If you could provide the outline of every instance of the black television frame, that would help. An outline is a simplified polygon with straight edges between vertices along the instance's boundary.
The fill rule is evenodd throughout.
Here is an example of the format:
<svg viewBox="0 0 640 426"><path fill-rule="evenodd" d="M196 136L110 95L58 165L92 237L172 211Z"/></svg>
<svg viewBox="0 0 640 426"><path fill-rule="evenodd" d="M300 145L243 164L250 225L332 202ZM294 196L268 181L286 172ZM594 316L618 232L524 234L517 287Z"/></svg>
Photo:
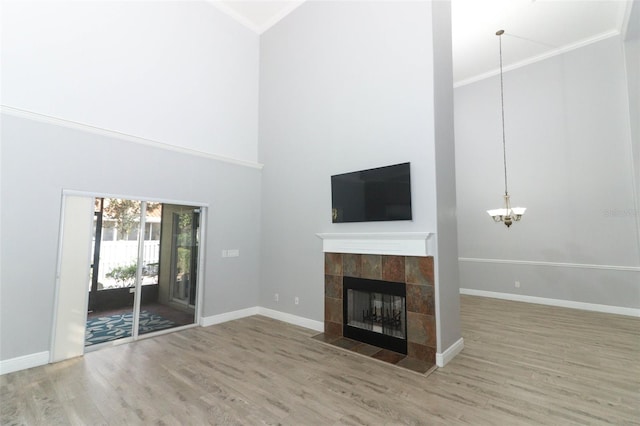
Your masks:
<svg viewBox="0 0 640 426"><path fill-rule="evenodd" d="M412 220L412 202L410 162L409 162L333 175L331 177L332 211L332 223L387 221Z"/></svg>

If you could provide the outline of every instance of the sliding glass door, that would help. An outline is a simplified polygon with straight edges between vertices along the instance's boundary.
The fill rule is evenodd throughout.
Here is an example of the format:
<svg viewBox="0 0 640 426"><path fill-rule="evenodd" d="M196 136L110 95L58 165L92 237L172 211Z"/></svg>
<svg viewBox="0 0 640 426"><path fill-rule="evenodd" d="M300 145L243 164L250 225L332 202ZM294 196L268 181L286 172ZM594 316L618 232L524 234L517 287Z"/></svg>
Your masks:
<svg viewBox="0 0 640 426"><path fill-rule="evenodd" d="M85 348L121 339L134 340L140 335L195 323L197 286L199 227L199 209L195 207L116 198L95 198L92 263L90 276Z"/></svg>
<svg viewBox="0 0 640 426"><path fill-rule="evenodd" d="M171 328L191 324L195 322L198 275L198 252L200 228L200 211L199 207L170 204L163 204L159 216L159 234L158 259L156 263L147 265L149 270L148 275L154 277L154 292L153 297L143 297L141 301L141 316L138 334L146 334L157 330Z"/></svg>

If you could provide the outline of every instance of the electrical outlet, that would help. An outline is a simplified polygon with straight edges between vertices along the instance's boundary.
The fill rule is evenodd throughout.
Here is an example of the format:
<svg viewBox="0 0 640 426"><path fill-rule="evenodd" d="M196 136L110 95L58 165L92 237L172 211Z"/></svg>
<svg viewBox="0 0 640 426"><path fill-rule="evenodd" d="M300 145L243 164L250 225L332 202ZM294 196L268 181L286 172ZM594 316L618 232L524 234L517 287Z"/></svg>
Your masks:
<svg viewBox="0 0 640 426"><path fill-rule="evenodd" d="M274 295L274 301L277 302L279 301L279 295L280 294L276 293Z"/></svg>
<svg viewBox="0 0 640 426"><path fill-rule="evenodd" d="M222 250L222 257L224 258L228 257L228 250Z"/></svg>
<svg viewBox="0 0 640 426"><path fill-rule="evenodd" d="M520 281L515 281L515 288L520 288L521 284L520 285Z"/></svg>
<svg viewBox="0 0 640 426"><path fill-rule="evenodd" d="M226 252L228 252L228 257L238 257L240 253L239 254L239 249L230 249Z"/></svg>
<svg viewBox="0 0 640 426"><path fill-rule="evenodd" d="M299 304L299 298L297 295L294 299L294 304L297 305Z"/></svg>

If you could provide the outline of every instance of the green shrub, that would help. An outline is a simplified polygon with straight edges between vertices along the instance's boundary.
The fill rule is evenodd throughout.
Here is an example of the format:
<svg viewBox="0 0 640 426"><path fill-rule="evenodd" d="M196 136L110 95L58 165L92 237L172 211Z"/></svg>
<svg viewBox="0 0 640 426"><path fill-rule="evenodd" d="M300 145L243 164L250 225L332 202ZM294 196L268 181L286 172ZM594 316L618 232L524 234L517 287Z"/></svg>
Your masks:
<svg viewBox="0 0 640 426"><path fill-rule="evenodd" d="M118 266L114 268L106 274L106 277L114 279L116 282L121 283L123 287L128 287L134 284L137 272L137 264L135 262L127 266Z"/></svg>

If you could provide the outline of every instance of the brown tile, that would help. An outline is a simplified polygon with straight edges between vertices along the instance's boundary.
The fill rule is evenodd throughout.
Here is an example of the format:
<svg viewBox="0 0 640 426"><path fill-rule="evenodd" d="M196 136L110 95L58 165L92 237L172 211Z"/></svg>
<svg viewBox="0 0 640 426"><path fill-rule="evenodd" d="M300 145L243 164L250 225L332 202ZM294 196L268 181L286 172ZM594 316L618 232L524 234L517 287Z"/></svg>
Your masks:
<svg viewBox="0 0 640 426"><path fill-rule="evenodd" d="M377 347L348 338L331 334L325 332L311 337L315 340L330 344L337 347L386 362L404 368L421 373L430 373L435 370L435 349L428 347L411 343L408 344L408 350L410 355L405 355ZM413 352L423 357L417 358L411 355ZM325 322L325 330L328 324L335 324Z"/></svg>
<svg viewBox="0 0 640 426"><path fill-rule="evenodd" d="M414 358L420 360L433 364L435 364L435 359L436 349L432 347L411 342L408 342L407 347L408 357Z"/></svg>
<svg viewBox="0 0 640 426"><path fill-rule="evenodd" d="M436 363L431 363L426 361L420 360L413 358L407 356L407 357L397 363L396 365L419 373L423 374L430 370Z"/></svg>
<svg viewBox="0 0 640 426"><path fill-rule="evenodd" d="M329 336L342 337L343 335L343 326L341 323L337 323L328 321L325 320L324 325L325 334Z"/></svg>
<svg viewBox="0 0 640 426"><path fill-rule="evenodd" d="M382 256L382 279L387 281L405 283L405 263L404 256Z"/></svg>
<svg viewBox="0 0 640 426"><path fill-rule="evenodd" d="M332 342L332 346L333 345L346 349L350 350L361 344L362 343L348 338L342 337Z"/></svg>
<svg viewBox="0 0 640 426"><path fill-rule="evenodd" d="M315 340L316 340L327 343L332 343L340 337L342 336L338 336L332 335L325 333L321 333L319 334L311 337Z"/></svg>
<svg viewBox="0 0 640 426"><path fill-rule="evenodd" d="M337 299L329 297L325 297L325 322L327 321L342 324L343 322L343 304L341 299Z"/></svg>
<svg viewBox="0 0 640 426"><path fill-rule="evenodd" d="M343 298L343 284L342 286L343 277L336 275L325 275L325 296L330 298L341 299Z"/></svg>
<svg viewBox="0 0 640 426"><path fill-rule="evenodd" d="M353 348L352 350L356 352L367 356L371 356L375 354L381 350L381 348L364 343L361 343L361 344Z"/></svg>
<svg viewBox="0 0 640 426"><path fill-rule="evenodd" d="M362 269L361 273L363 278L376 279L380 280L382 278L381 255L361 255L362 265Z"/></svg>
<svg viewBox="0 0 640 426"><path fill-rule="evenodd" d="M357 278L361 277L361 266L362 260L360 254L343 254L343 276L355 277Z"/></svg>
<svg viewBox="0 0 640 426"><path fill-rule="evenodd" d="M341 276L343 274L342 261L342 253L325 253L325 275L337 275Z"/></svg>
<svg viewBox="0 0 640 426"><path fill-rule="evenodd" d="M432 286L426 285L406 284L406 308L408 312L413 312L425 315L434 315L434 290Z"/></svg>
<svg viewBox="0 0 640 426"><path fill-rule="evenodd" d="M407 339L409 342L421 344L426 346L428 338L426 332L425 323L426 315L419 314L411 312L407 312ZM325 313L326 311L326 303L325 305Z"/></svg>
<svg viewBox="0 0 640 426"><path fill-rule="evenodd" d="M405 261L405 275L407 283L422 285L434 285L434 271L433 256L425 257L406 256Z"/></svg>
<svg viewBox="0 0 640 426"><path fill-rule="evenodd" d="M406 357L406 355L395 352L386 349L382 349L375 354L371 356L373 358L393 364L397 364L400 361Z"/></svg>
<svg viewBox="0 0 640 426"><path fill-rule="evenodd" d="M434 349L437 345L436 332L437 334L436 327L435 316L427 315L427 331L428 339L427 346L434 347Z"/></svg>
<svg viewBox="0 0 640 426"><path fill-rule="evenodd" d="M417 343L422 345L435 347L436 343L435 326L435 320L433 316L420 314L412 312L407 312L407 340L410 342Z"/></svg>

